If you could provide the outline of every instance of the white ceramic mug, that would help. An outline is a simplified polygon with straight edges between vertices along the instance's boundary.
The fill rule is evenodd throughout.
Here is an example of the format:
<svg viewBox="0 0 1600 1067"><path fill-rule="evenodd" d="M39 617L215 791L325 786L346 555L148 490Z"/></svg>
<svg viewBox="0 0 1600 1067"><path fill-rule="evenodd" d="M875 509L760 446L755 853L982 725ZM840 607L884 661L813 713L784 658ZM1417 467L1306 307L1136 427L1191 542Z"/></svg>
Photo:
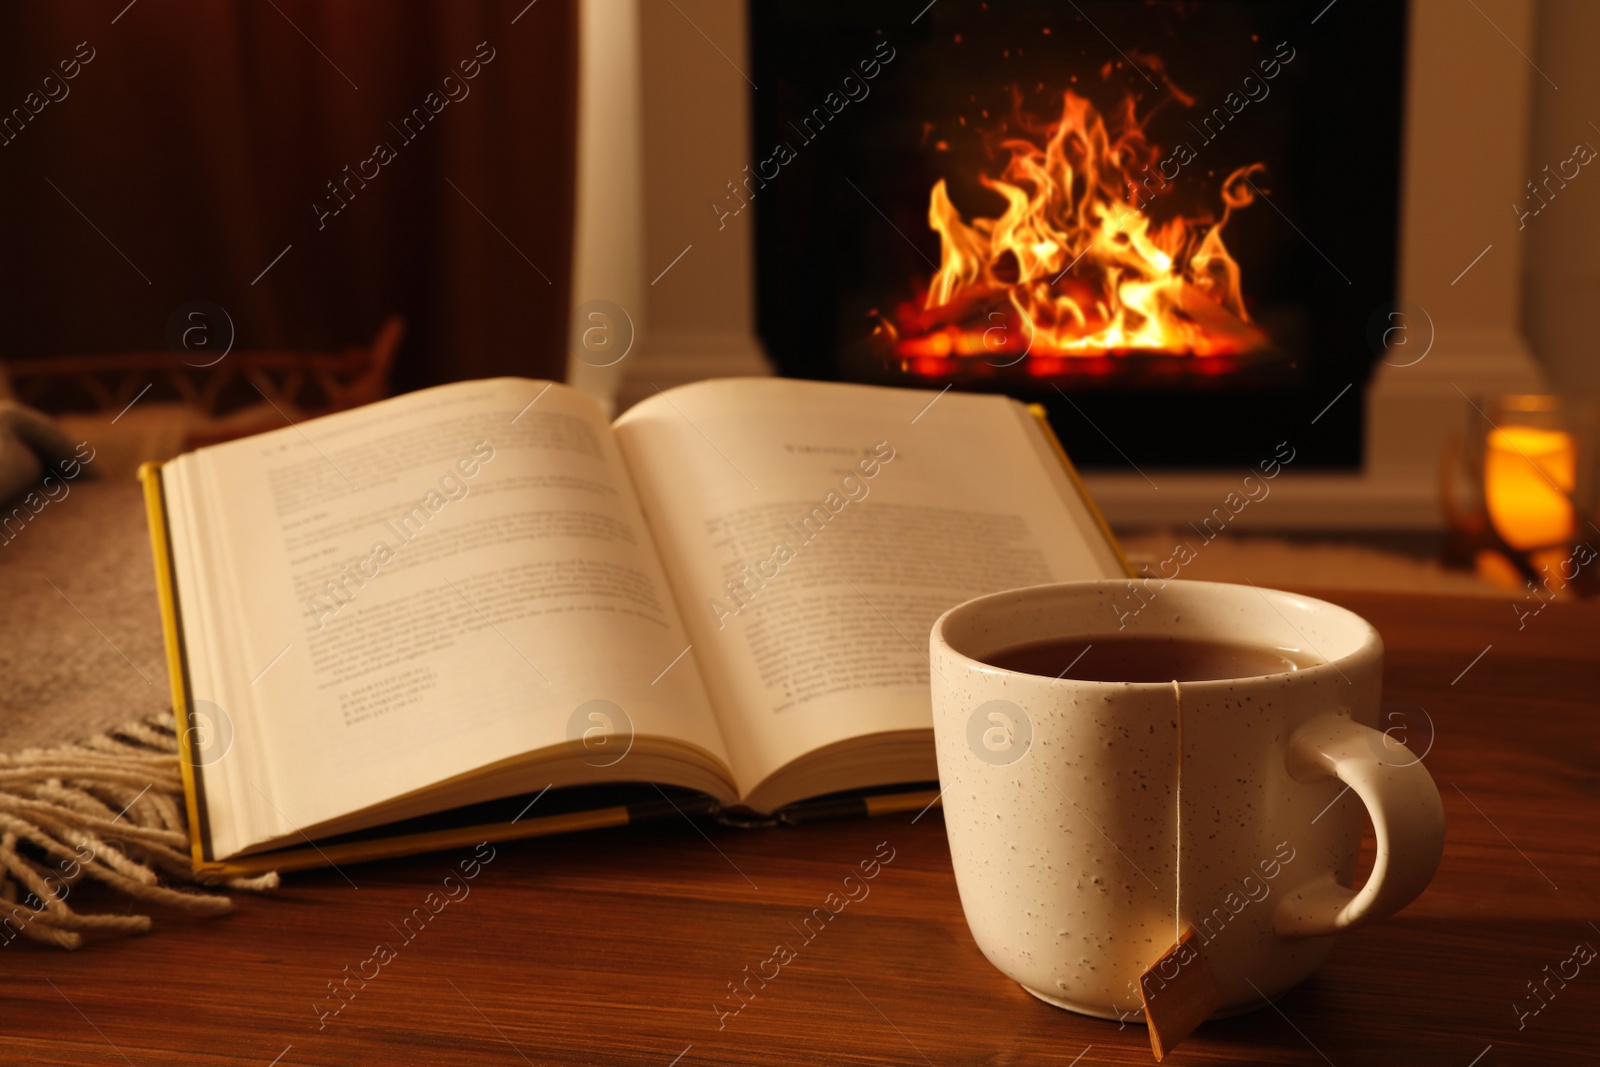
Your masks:
<svg viewBox="0 0 1600 1067"><path fill-rule="evenodd" d="M932 628L930 661L937 754L950 849L963 909L977 944L994 965L1040 999L1081 1013L1108 1018L1138 1018L1141 976L1190 925L1222 998L1217 1017L1258 1008L1310 975L1329 955L1335 934L1391 915L1423 892L1443 853L1444 822L1437 788L1418 758L1378 727L1383 648L1375 628L1350 611L1311 598L1249 586L1177 581L1158 586L1118 580L1040 586L981 597L947 611ZM1320 661L1304 669L1227 680L1139 683L1054 679L1005 671L985 663L1000 650L1055 639L1093 642L1096 637L1170 636L1299 650ZM1365 809L1376 830L1376 863L1361 891L1350 890ZM1144 983L1147 997L1165 988L1159 976Z"/></svg>

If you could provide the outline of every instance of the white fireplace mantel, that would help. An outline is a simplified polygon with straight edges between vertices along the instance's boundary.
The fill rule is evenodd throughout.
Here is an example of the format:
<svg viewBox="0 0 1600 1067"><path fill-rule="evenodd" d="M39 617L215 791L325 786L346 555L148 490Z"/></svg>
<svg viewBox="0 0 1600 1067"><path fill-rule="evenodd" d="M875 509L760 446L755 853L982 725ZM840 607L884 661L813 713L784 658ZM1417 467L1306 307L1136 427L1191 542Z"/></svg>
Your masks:
<svg viewBox="0 0 1600 1067"><path fill-rule="evenodd" d="M1261 528L1438 528L1440 463L1449 440L1472 429L1473 402L1504 392L1539 391L1545 380L1520 330L1523 241L1510 205L1524 192L1532 68L1510 41L1533 41L1534 0L1481 0L1482 15L1443 0L1413 0L1403 160L1399 326L1408 341L1367 385L1328 401L1367 404L1366 465L1359 474L1318 474L1286 469L1268 500L1239 514L1238 525ZM754 333L753 214L760 202L729 218L714 209L748 160L750 92L744 5L738 0L679 0L671 6L629 0L583 0L574 306L601 299L624 309L637 335L627 356L611 366L583 345L585 323L576 323L569 348L571 380L618 411L656 389L706 377L771 373ZM1244 472L1130 471L1089 473L1087 485L1112 523L1123 526L1180 524L1204 518L1236 487ZM1350 181L1363 180L1359 159L1350 161ZM1350 57L1349 77L1360 77L1360 57ZM1334 6L1325 18L1360 17ZM1262 442L1266 459L1277 442Z"/></svg>

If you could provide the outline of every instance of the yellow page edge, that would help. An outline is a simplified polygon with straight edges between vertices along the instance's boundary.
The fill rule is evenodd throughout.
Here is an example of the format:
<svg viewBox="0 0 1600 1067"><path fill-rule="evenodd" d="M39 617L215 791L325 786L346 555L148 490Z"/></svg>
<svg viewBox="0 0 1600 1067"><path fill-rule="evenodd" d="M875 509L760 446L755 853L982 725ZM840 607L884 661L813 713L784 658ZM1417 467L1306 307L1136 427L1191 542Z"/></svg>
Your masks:
<svg viewBox="0 0 1600 1067"><path fill-rule="evenodd" d="M192 751L184 656L179 625L176 590L171 557L171 545L167 523L160 463L147 462L138 467L138 477L143 486L171 692L180 767L189 827L191 861L198 875L207 865L200 818L194 755Z"/></svg>

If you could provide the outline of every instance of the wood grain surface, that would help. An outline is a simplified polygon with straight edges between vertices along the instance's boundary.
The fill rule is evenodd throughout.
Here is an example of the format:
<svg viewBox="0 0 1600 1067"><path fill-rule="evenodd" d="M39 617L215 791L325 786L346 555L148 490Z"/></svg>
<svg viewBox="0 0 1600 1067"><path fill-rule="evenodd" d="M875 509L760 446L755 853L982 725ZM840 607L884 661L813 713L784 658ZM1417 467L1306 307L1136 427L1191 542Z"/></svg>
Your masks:
<svg viewBox="0 0 1600 1067"><path fill-rule="evenodd" d="M961 913L938 809L912 815L751 831L680 822L498 846L459 899L430 912L429 899L472 850L293 876L272 897L239 896L235 913L212 921L159 914L153 933L69 953L16 940L0 948L5 985L0 1062L35 1064L624 1064L659 1067L711 1064L1151 1064L1145 1029L1076 1016L1036 1001L990 966L974 946ZM1600 948L1600 606L1553 604L1523 627L1506 602L1333 593L1379 626L1388 646L1387 699L1409 702L1408 739L1439 781L1449 824L1445 858L1430 890L1396 919L1345 936L1322 971L1275 1003L1243 1017L1203 1025L1167 1063L1417 1064L1487 1067L1594 1063L1600 1059L1600 960L1551 981L1580 942ZM860 862L893 850L862 900L851 903L807 942L796 928ZM784 941L799 950L738 1014L720 1017L713 1006ZM360 970L371 976L333 1016L328 984ZM427 922L412 921L409 942L397 928L419 907ZM392 959L373 960L378 942L396 947Z"/></svg>

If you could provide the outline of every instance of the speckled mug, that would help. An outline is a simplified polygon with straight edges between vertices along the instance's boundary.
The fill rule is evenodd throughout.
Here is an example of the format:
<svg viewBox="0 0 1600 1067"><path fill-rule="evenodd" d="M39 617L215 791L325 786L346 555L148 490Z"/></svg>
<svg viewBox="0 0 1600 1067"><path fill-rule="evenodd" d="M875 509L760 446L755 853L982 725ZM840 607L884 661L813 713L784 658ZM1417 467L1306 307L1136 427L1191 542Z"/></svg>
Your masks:
<svg viewBox="0 0 1600 1067"><path fill-rule="evenodd" d="M934 624L930 640L935 734L947 833L962 906L978 946L995 966L1048 1004L1103 1018L1139 1018L1141 976L1190 925L1222 996L1216 1018L1259 1008L1308 976L1327 958L1336 933L1390 916L1423 892L1442 855L1444 823L1437 787L1416 756L1378 728L1383 643L1372 626L1351 612L1311 598L1248 586L1182 581L1139 583L1107 580L1041 586L980 597L949 610ZM1057 638L1092 642L1097 635L1177 636L1302 650L1322 661L1297 671L1217 681L1117 683L1045 678L993 668L984 661L1004 649ZM1374 870L1360 891L1350 890L1365 809L1376 827ZM1146 996L1160 996L1160 974L1145 983Z"/></svg>

